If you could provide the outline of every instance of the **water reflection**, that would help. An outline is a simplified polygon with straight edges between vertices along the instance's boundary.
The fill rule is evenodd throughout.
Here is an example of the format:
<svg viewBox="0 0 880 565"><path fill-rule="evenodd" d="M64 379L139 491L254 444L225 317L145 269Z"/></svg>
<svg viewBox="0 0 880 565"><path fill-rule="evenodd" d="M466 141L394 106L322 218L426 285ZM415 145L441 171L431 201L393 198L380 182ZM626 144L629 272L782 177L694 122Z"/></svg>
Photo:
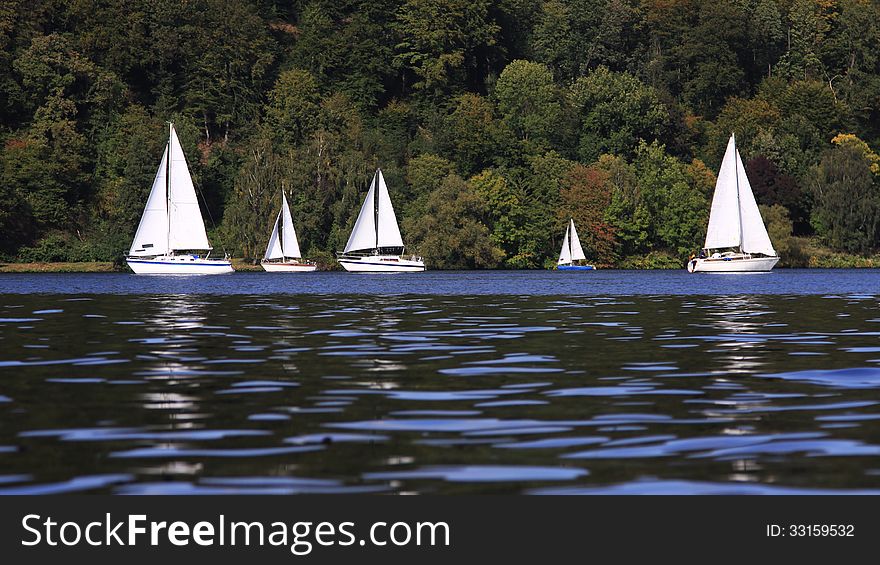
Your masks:
<svg viewBox="0 0 880 565"><path fill-rule="evenodd" d="M734 493L876 492L880 484L875 462L880 452L878 305L874 298L799 296L756 297L668 296L620 297L281 295L206 296L175 294L135 296L0 295L0 493L49 493L95 491L137 494L412 492L642 493L647 492Z"/></svg>

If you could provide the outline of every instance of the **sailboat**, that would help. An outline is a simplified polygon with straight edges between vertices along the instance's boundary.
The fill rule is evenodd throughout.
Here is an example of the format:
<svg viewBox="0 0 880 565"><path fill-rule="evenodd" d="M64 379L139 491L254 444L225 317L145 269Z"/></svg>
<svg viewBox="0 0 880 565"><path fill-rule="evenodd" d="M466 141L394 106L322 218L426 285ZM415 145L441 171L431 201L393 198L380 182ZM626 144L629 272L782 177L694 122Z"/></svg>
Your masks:
<svg viewBox="0 0 880 565"><path fill-rule="evenodd" d="M574 262L585 260L586 258L577 233L573 219L570 220L567 226L560 254L557 264L557 270L593 270L595 266L588 264L577 264Z"/></svg>
<svg viewBox="0 0 880 565"><path fill-rule="evenodd" d="M268 272L308 272L315 271L317 267L316 263L303 260L294 228L290 211L286 197L282 189L282 208L278 215L261 265Z"/></svg>
<svg viewBox="0 0 880 565"><path fill-rule="evenodd" d="M688 272L769 272L779 260L763 221L736 145L735 137L732 133L719 171L712 204L704 247L699 256L689 260L687 266Z"/></svg>
<svg viewBox="0 0 880 565"><path fill-rule="evenodd" d="M388 190L381 170L377 169L351 234L343 252L337 254L337 260L347 272L418 272L426 270L423 258L416 256L403 256L404 246Z"/></svg>
<svg viewBox="0 0 880 565"><path fill-rule="evenodd" d="M169 123L169 137L142 216L126 261L135 274L218 274L234 272L231 263L228 259L208 259L212 247L209 243L193 183L180 142L173 124ZM192 251L209 251L204 258Z"/></svg>

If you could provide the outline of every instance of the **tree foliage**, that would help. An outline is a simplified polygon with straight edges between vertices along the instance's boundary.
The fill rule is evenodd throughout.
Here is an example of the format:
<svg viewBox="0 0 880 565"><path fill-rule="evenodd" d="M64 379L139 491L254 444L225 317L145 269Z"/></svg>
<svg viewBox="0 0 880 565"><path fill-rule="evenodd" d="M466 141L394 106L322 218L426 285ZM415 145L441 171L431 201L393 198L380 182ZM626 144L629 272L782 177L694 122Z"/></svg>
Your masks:
<svg viewBox="0 0 880 565"><path fill-rule="evenodd" d="M177 125L214 246L254 259L262 255L282 189L288 194L303 251L329 264L347 239L375 169L383 168L408 245L425 253L431 267L541 268L555 264L566 220L574 217L592 260L612 266L676 266L702 243L716 173L731 132L735 134L756 198L768 215L771 234L787 265L803 264L796 238L809 237L845 253L878 251L877 198L880 156L880 3L873 0L546 0L299 0L293 3L246 0L163 0L32 2L11 0L0 5L0 250L4 259L118 259L130 245L165 142L168 120Z"/></svg>

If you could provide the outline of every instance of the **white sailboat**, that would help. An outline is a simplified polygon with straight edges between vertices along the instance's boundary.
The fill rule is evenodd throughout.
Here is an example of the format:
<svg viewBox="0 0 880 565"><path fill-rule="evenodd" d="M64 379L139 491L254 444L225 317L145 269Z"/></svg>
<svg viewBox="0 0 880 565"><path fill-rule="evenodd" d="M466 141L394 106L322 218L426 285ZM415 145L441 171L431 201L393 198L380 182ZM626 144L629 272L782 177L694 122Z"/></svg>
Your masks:
<svg viewBox="0 0 880 565"><path fill-rule="evenodd" d="M211 247L207 237L195 190L181 145L173 125L169 123L169 138L139 225L126 260L129 267L137 274L217 274L233 272L231 261L224 259L209 259ZM193 251L209 251L205 258L191 252ZM178 250L189 252L179 254Z"/></svg>
<svg viewBox="0 0 880 565"><path fill-rule="evenodd" d="M581 261L586 259L586 257L579 239L573 219L569 220L557 264L557 270L593 270L595 267L589 264L577 264L576 261Z"/></svg>
<svg viewBox="0 0 880 565"><path fill-rule="evenodd" d="M337 254L337 260L347 272L419 272L425 270L425 264L421 257L413 256L403 256L404 246L388 190L381 170L377 169L351 234L343 252Z"/></svg>
<svg viewBox="0 0 880 565"><path fill-rule="evenodd" d="M278 215L261 265L268 272L308 272L315 271L317 267L316 263L303 260L294 228L288 203L282 189L282 208Z"/></svg>
<svg viewBox="0 0 880 565"><path fill-rule="evenodd" d="M689 272L769 272L779 260L763 222L732 133L719 172L712 204L704 247L699 256L688 261L687 268Z"/></svg>

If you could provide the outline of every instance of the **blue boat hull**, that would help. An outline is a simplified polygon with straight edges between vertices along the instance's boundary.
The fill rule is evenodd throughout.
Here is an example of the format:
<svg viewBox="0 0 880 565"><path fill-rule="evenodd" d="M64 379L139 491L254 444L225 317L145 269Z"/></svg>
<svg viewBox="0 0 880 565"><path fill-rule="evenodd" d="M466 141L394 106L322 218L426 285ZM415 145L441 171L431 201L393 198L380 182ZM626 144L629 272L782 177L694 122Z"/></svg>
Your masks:
<svg viewBox="0 0 880 565"><path fill-rule="evenodd" d="M590 265L561 265L557 266L557 270L564 271L583 271L594 270L594 266Z"/></svg>

